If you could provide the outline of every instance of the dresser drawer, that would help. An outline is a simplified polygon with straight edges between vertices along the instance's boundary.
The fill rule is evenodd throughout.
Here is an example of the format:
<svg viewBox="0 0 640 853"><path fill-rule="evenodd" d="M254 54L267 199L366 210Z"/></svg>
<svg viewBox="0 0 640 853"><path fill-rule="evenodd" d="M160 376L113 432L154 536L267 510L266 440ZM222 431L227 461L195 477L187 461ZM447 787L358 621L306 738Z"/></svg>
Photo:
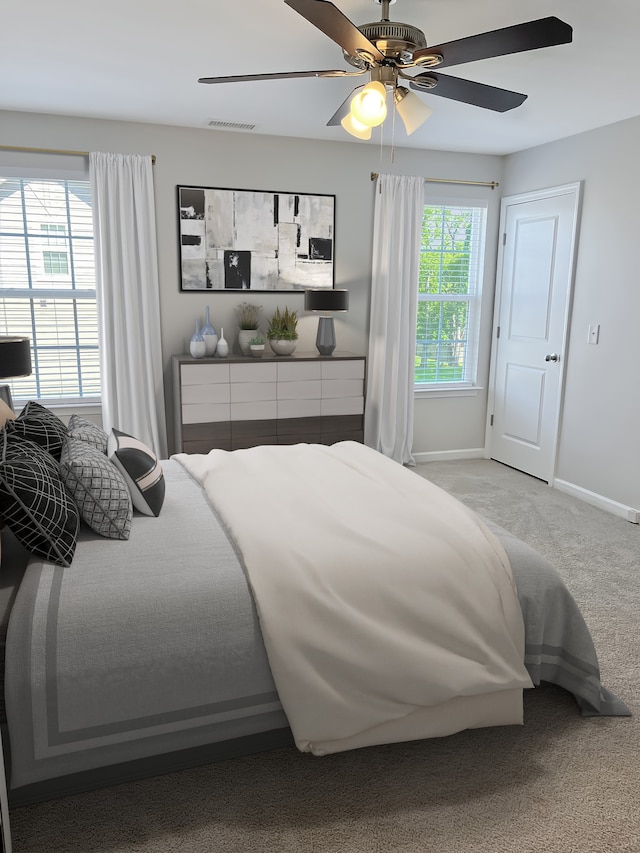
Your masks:
<svg viewBox="0 0 640 853"><path fill-rule="evenodd" d="M322 381L318 379L302 381L278 382L277 389L277 400L299 400L320 399L322 395Z"/></svg>
<svg viewBox="0 0 640 853"><path fill-rule="evenodd" d="M182 385L182 405L195 405L229 403L231 399L231 386L227 383L212 383L204 385L202 384Z"/></svg>
<svg viewBox="0 0 640 853"><path fill-rule="evenodd" d="M259 401L231 403L230 410L230 417L232 421L243 420L255 420L270 419L275 420L277 417L277 402L273 400Z"/></svg>
<svg viewBox="0 0 640 853"><path fill-rule="evenodd" d="M182 365L180 375L180 380L183 387L187 385L205 385L214 383L229 383L229 371L230 365L225 363L215 364L206 363L208 364L194 364Z"/></svg>
<svg viewBox="0 0 640 853"><path fill-rule="evenodd" d="M183 428L182 452L191 453L206 453L214 447L227 450L231 449L231 426L229 421L219 423L207 423L185 424Z"/></svg>
<svg viewBox="0 0 640 853"><path fill-rule="evenodd" d="M230 371L230 383L234 383L276 382L278 377L277 372L278 365L274 362L257 363L257 359L255 363L233 363L229 365Z"/></svg>
<svg viewBox="0 0 640 853"><path fill-rule="evenodd" d="M323 399L321 402L321 412L322 416L337 415L363 414L364 410L364 397L335 397L337 398Z"/></svg>
<svg viewBox="0 0 640 853"><path fill-rule="evenodd" d="M226 421L230 421L231 411L231 407L229 403L223 404L210 404L200 403L202 404L182 405L182 423L186 425L200 423Z"/></svg>
<svg viewBox="0 0 640 853"><path fill-rule="evenodd" d="M278 419L317 417L321 415L321 400L319 399L297 400L278 400L277 407Z"/></svg>
<svg viewBox="0 0 640 853"><path fill-rule="evenodd" d="M363 359L353 359L351 360L339 360L323 361L321 365L322 369L322 379L364 379L365 363Z"/></svg>
<svg viewBox="0 0 640 853"><path fill-rule="evenodd" d="M322 399L338 397L362 397L363 393L363 381L360 379L330 379L328 380L322 379Z"/></svg>
<svg viewBox="0 0 640 853"><path fill-rule="evenodd" d="M318 362L301 362L288 361L277 364L277 372L278 382L305 381L314 380L318 380L322 378L322 363Z"/></svg>
<svg viewBox="0 0 640 853"><path fill-rule="evenodd" d="M253 382L248 382L234 383L230 385L231 393L231 404L240 403L270 401L275 401L277 397L277 386L275 382L266 381L264 382Z"/></svg>

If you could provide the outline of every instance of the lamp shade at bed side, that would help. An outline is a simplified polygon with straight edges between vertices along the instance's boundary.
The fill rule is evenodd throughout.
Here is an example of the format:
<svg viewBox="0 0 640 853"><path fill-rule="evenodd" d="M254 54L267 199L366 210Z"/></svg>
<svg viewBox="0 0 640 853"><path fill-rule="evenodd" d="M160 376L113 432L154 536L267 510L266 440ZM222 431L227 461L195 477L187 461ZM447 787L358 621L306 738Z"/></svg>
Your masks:
<svg viewBox="0 0 640 853"><path fill-rule="evenodd" d="M32 371L30 339L26 337L14 336L0 336L0 379L12 378L29 376ZM0 385L0 397L13 409L13 404L10 390L8 385Z"/></svg>
<svg viewBox="0 0 640 853"><path fill-rule="evenodd" d="M305 310L320 313L316 342L316 347L321 355L331 355L335 349L336 343L334 319L331 315L336 312L344 312L348 310L349 294L347 290L327 289L305 290Z"/></svg>

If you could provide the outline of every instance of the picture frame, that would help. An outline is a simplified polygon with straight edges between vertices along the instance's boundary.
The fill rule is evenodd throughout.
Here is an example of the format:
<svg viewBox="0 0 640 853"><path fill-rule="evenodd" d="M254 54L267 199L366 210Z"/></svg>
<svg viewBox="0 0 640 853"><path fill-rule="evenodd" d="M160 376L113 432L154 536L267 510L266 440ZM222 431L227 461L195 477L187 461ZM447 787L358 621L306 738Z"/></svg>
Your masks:
<svg viewBox="0 0 640 853"><path fill-rule="evenodd" d="M185 292L236 292L250 290L260 292L302 292L307 289L333 288L335 283L334 259L335 239L335 195L177 185L180 258L180 291Z"/></svg>

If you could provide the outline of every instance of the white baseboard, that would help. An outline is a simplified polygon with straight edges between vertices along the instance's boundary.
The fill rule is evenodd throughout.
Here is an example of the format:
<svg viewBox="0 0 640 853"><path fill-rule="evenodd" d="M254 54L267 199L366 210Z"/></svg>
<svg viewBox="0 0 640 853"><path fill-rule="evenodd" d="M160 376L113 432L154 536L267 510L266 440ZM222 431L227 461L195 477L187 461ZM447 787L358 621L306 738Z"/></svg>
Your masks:
<svg viewBox="0 0 640 853"><path fill-rule="evenodd" d="M636 524L640 523L640 511L565 481L557 479L555 479L552 484L554 488L586 502L599 508L614 514L632 523Z"/></svg>
<svg viewBox="0 0 640 853"><path fill-rule="evenodd" d="M438 451L414 453L413 455L416 463L440 461L463 460L481 458L486 458L485 448L478 448L476 449L467 449L447 451Z"/></svg>
<svg viewBox="0 0 640 853"><path fill-rule="evenodd" d="M551 485L560 491L577 498L635 524L640 524L640 511L563 480L555 479ZM479 459L487 458L484 448L438 451L414 453L414 458L417 464L422 463L441 461Z"/></svg>

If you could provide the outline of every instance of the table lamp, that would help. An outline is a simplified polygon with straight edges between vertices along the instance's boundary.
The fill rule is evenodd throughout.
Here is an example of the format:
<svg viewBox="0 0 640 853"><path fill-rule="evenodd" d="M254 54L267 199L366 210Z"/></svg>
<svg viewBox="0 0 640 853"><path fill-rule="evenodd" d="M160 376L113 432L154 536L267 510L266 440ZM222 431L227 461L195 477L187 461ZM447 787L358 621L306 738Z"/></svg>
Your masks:
<svg viewBox="0 0 640 853"><path fill-rule="evenodd" d="M31 360L30 339L26 337L12 336L0 336L0 379L5 379L29 376L32 371ZM13 404L9 385L0 385L0 396L13 410Z"/></svg>
<svg viewBox="0 0 640 853"><path fill-rule="evenodd" d="M327 289L310 289L305 291L305 302L304 307L306 311L317 312L321 314L319 320L316 341L316 347L321 355L331 355L336 346L334 319L331 314L339 311L343 312L348 310L348 298L349 294L347 290Z"/></svg>

